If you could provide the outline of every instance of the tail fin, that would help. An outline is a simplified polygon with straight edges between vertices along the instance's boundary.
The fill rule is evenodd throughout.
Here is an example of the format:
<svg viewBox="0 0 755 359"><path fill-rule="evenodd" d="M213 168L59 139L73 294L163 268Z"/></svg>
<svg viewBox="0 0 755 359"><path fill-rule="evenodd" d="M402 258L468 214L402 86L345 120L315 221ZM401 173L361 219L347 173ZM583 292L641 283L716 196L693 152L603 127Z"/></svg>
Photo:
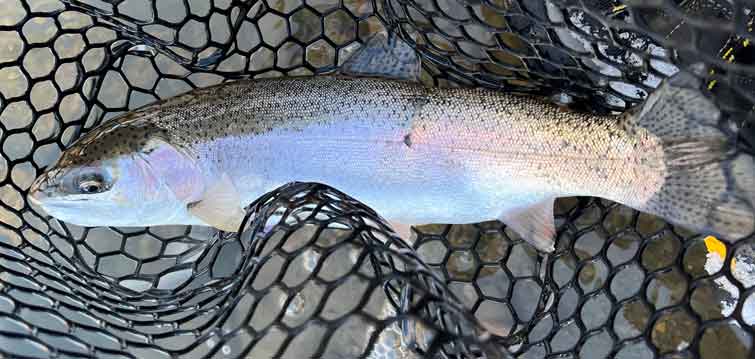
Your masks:
<svg viewBox="0 0 755 359"><path fill-rule="evenodd" d="M668 80L650 96L635 118L635 124L655 135L662 143L666 170L665 181L661 187L641 210L660 216L673 223L698 231L712 233L730 241L735 241L752 234L755 228L755 162L752 155L737 149L735 133L721 119L721 114L717 106L700 91L700 82L692 74L681 72Z"/></svg>

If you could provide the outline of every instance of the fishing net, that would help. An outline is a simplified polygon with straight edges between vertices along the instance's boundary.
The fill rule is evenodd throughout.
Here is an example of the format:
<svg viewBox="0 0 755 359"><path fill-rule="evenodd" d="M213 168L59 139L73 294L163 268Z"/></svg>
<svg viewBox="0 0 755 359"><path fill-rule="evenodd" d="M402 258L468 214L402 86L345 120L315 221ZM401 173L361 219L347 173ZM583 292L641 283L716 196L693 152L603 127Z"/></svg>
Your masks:
<svg viewBox="0 0 755 359"><path fill-rule="evenodd" d="M347 195L322 185L294 184L279 189L249 205L243 229L237 236L201 227L83 228L50 219L24 199L33 179L81 134L122 112L190 90L237 78L311 75L333 71L372 34L390 29L417 49L423 60L423 82L438 86L476 85L549 96L559 104L599 112L621 112L641 102L666 77L697 62L704 89L740 129L743 150L752 145L753 69L751 1L730 1L415 0L116 1L0 0L0 357L261 358L265 357L386 358L440 357L729 358L752 358L755 323L755 236L731 243L693 233L606 200L570 197L556 202L558 237L556 252L543 256L499 222L416 227L410 244L395 237L378 215Z"/></svg>

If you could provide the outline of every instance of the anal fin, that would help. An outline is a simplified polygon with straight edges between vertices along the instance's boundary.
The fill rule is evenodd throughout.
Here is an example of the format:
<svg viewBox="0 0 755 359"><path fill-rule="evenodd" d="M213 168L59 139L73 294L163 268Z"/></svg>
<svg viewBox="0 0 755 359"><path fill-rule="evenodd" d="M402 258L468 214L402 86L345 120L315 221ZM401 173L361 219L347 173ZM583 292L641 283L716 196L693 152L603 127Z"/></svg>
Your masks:
<svg viewBox="0 0 755 359"><path fill-rule="evenodd" d="M218 229L228 232L238 232L246 212L240 205L240 197L229 177L224 173L220 178L220 180L206 190L202 199L188 205L188 211L195 216L207 224Z"/></svg>
<svg viewBox="0 0 755 359"><path fill-rule="evenodd" d="M555 198L546 198L546 199L518 209L507 211L501 215L500 220L517 233L524 239L539 250L547 252L551 252L555 250L555 235L556 233L553 210Z"/></svg>

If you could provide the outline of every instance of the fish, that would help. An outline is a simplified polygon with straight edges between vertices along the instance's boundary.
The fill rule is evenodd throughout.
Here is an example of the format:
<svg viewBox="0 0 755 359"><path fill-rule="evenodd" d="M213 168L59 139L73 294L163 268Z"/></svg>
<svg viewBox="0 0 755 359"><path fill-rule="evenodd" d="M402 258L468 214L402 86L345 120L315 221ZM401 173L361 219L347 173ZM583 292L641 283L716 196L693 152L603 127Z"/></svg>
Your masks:
<svg viewBox="0 0 755 359"><path fill-rule="evenodd" d="M421 85L419 60L409 46L392 36L375 36L333 75L232 81L192 91L139 108L104 123L79 138L32 185L28 199L52 217L81 226L205 225L232 232L238 231L247 206L262 195L290 182L317 182L327 184L367 204L389 222L404 226L436 223L459 224L499 220L537 248L548 253L555 249L554 199L561 197L582 196L601 197L663 218L672 223L734 241L752 234L755 226L755 166L752 154L739 149L735 134L726 129L721 111L700 89L698 78L684 70L664 81L639 109L618 117L567 111L538 97L480 88L440 88Z"/></svg>

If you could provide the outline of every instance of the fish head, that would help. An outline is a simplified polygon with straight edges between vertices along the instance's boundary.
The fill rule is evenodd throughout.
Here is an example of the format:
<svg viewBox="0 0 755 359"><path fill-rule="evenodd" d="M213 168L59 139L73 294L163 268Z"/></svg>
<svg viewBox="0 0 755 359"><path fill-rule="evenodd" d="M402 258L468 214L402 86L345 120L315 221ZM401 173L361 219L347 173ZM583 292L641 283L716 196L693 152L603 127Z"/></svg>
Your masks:
<svg viewBox="0 0 755 359"><path fill-rule="evenodd" d="M186 209L186 200L177 194L175 182L195 178L185 172L189 158L159 137L149 133L148 129L131 126L112 129L105 134L87 135L63 153L57 163L35 180L30 190L29 197L30 202L37 205L50 215L62 221L84 226L142 226L168 224L178 224L176 217Z"/></svg>

